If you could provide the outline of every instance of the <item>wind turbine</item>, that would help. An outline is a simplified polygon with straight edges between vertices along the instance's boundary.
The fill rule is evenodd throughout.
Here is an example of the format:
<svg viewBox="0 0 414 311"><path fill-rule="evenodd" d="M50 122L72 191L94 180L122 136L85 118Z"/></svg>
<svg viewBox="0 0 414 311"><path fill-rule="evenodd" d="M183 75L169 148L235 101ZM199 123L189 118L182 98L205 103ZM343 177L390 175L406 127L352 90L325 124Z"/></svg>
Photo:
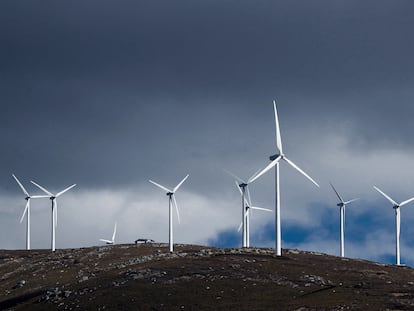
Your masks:
<svg viewBox="0 0 414 311"><path fill-rule="evenodd" d="M375 191L376 190L386 198L392 204L395 211L395 215L396 233L396 265L400 265L400 221L401 223L400 214L400 207L401 207L413 201L414 201L414 197L404 201L400 203L398 203L395 201L381 190L378 187L374 186Z"/></svg>
<svg viewBox="0 0 414 311"><path fill-rule="evenodd" d="M250 210L259 210L263 211L272 212L272 210L255 206L252 205L250 193L249 189L247 187L247 198L244 199L245 205L244 209L245 213L244 212L245 217L244 219L245 223L246 239L246 245L245 247L249 248L250 246L250 218L251 214ZM240 186L236 180L236 186L240 193L243 198L243 192ZM239 226L238 231L240 231L243 226L243 221L242 221Z"/></svg>
<svg viewBox="0 0 414 311"><path fill-rule="evenodd" d="M104 242L109 245L111 245L115 244L115 238L117 227L117 223L115 222L114 230L113 232L112 239L110 240L102 239L98 239L103 242Z"/></svg>
<svg viewBox="0 0 414 311"><path fill-rule="evenodd" d="M344 258L344 235L345 215L345 211L346 205L358 200L358 198L347 201L344 201L340 194L338 192L335 188L332 183L330 183L332 188L341 202L336 205L341 208L340 209L340 256Z"/></svg>
<svg viewBox="0 0 414 311"><path fill-rule="evenodd" d="M281 231L280 198L280 189L279 166L282 159L303 175L313 183L319 187L318 183L317 183L307 174L295 164L285 156L283 152L282 145L279 123L275 100L273 101L275 122L276 134L276 146L278 153L274 155L270 156L271 163L268 165L254 177L251 181L252 182L268 171L275 166L275 203L276 207L275 209L276 213L275 218L276 226L276 247L275 252L276 256L281 256Z"/></svg>
<svg viewBox="0 0 414 311"><path fill-rule="evenodd" d="M248 186L252 180L259 171L256 172L246 181L236 175L228 170L223 170L228 174L236 179L236 184L241 194L242 210L242 215L241 228L238 229L239 232L242 227L242 247L249 247L249 240L248 213L248 207L251 203L250 192ZM247 200L246 198L247 195Z"/></svg>
<svg viewBox="0 0 414 311"><path fill-rule="evenodd" d="M173 253L173 230L172 209L172 205L174 205L176 210L178 221L180 224L180 219L178 207L177 202L175 197L175 193L189 176L188 173L177 185L176 187L175 187L171 190L162 185L159 184L151 180L148 181L163 190L167 191L166 195L169 197L169 251Z"/></svg>
<svg viewBox="0 0 414 311"><path fill-rule="evenodd" d="M57 223L57 206L58 208L57 202L57 198L72 188L76 186L76 184L74 184L55 194L51 193L50 191L43 187L33 181L31 181L31 182L47 194L48 194L50 199L52 202L52 223L51 244L51 250L55 252L55 234Z"/></svg>
<svg viewBox="0 0 414 311"><path fill-rule="evenodd" d="M26 213L27 213L26 232L26 249L30 251L30 200L33 198L44 198L48 196L44 195L41 195L31 196L18 179L13 173L12 175L13 177L25 195L26 205L20 221L21 224L23 220Z"/></svg>

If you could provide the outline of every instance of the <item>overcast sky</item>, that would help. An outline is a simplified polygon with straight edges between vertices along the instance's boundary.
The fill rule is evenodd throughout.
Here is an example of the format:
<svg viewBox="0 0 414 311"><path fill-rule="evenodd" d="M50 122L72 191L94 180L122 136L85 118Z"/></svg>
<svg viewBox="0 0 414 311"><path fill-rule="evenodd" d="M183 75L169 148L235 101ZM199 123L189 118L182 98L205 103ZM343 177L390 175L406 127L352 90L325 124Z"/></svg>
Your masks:
<svg viewBox="0 0 414 311"><path fill-rule="evenodd" d="M362 199L348 207L346 225L346 254L351 257L394 262L394 213L391 205L371 187L375 184L399 202L414 196L414 124L412 120L414 113L414 42L412 38L414 2L410 1L333 1L108 1L32 2L1 1L0 6L0 138L2 147L0 157L0 248L25 248L25 224L18 223L25 204L24 197L11 175L16 174L31 193L41 194L29 181L35 181L56 192L75 182L78 186L59 198L59 224L57 230L57 248L99 245L98 239L111 237L114 222L118 220L118 243L128 243L141 236L163 241L168 240L168 199L161 190L148 183L148 178L172 188L188 173L190 177L177 194L182 223L174 219L175 240L179 242L229 246L240 246L241 242L237 229L240 219L239 195L232 178L223 172L224 168L246 178L268 163L268 156L276 152L272 100L277 100L285 154L321 184L320 190L285 164L281 169L283 246L339 254L339 213L329 181L333 182L344 197ZM48 248L50 244L50 203L47 199L32 202L32 247ZM274 215L257 212L251 219L252 245L274 247ZM402 208L401 254L403 263L414 265L414 229L414 209L414 205ZM270 172L251 185L254 204L274 209L274 174Z"/></svg>

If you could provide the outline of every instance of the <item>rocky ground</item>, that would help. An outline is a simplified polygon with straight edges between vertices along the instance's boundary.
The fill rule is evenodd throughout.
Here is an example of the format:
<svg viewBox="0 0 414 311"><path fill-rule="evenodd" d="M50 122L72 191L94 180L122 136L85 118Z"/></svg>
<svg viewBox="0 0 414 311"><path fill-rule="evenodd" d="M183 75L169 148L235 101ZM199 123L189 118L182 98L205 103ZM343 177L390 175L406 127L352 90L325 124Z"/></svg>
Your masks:
<svg viewBox="0 0 414 311"><path fill-rule="evenodd" d="M303 310L414 310L414 270L408 267L400 267L359 260L343 259L322 254L295 250L284 250L282 257L275 258L271 249L225 249L186 245L177 245L174 253L170 254L166 245L157 244L143 245L124 245L58 250L54 254L47 250L18 251L0 250L0 310Z"/></svg>

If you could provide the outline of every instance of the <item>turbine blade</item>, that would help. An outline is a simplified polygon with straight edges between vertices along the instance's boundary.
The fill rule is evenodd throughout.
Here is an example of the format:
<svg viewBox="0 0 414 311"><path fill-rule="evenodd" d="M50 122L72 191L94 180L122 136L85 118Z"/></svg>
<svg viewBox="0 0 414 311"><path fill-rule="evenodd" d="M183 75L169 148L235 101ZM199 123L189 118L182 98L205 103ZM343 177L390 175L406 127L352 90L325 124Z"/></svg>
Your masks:
<svg viewBox="0 0 414 311"><path fill-rule="evenodd" d="M270 212L274 212L272 210L264 208L253 206L252 206L249 208L256 210L260 210Z"/></svg>
<svg viewBox="0 0 414 311"><path fill-rule="evenodd" d="M32 199L43 198L49 198L49 196L47 195L37 195L29 197Z"/></svg>
<svg viewBox="0 0 414 311"><path fill-rule="evenodd" d="M334 191L341 202L341 203L345 203L346 204L343 199L335 188L331 182L330 184L331 186Z"/></svg>
<svg viewBox="0 0 414 311"><path fill-rule="evenodd" d="M376 190L386 198L389 202L395 206L398 206L398 203L395 201L381 190L378 187L374 186L373 186L375 190Z"/></svg>
<svg viewBox="0 0 414 311"><path fill-rule="evenodd" d="M413 201L414 201L414 197L412 198L411 198L400 203L399 205L400 207L409 203Z"/></svg>
<svg viewBox="0 0 414 311"><path fill-rule="evenodd" d="M12 175L13 177L23 192L27 197L30 197L29 193L27 191L18 179L13 173Z"/></svg>
<svg viewBox="0 0 414 311"><path fill-rule="evenodd" d="M56 194L56 197L58 197L71 189L77 185L75 184L74 184L70 186L60 192Z"/></svg>
<svg viewBox="0 0 414 311"><path fill-rule="evenodd" d="M180 216L178 207L177 202L175 196L176 195L172 195L174 204L175 206L176 211L178 220L179 225L180 223Z"/></svg>
<svg viewBox="0 0 414 311"><path fill-rule="evenodd" d="M247 184L251 183L254 178L261 170L261 168L260 168L248 179Z"/></svg>
<svg viewBox="0 0 414 311"><path fill-rule="evenodd" d="M23 213L21 219L20 218L20 222L21 224L27 211L30 205L30 199L28 199Z"/></svg>
<svg viewBox="0 0 414 311"><path fill-rule="evenodd" d="M173 190L174 193L177 191L184 182L189 176L189 174L187 174L181 181Z"/></svg>
<svg viewBox="0 0 414 311"><path fill-rule="evenodd" d="M54 208L55 212L54 210L55 215L54 213L55 217L55 227L57 227L58 223L58 215L57 217L58 211L58 206L57 201L58 200L54 199Z"/></svg>
<svg viewBox="0 0 414 311"><path fill-rule="evenodd" d="M241 197L243 194L243 193L240 186L239 185L237 181L235 181L237 189L239 190ZM249 205L249 203L246 198L246 197L245 195L244 201L246 205Z"/></svg>
<svg viewBox="0 0 414 311"><path fill-rule="evenodd" d="M245 181L239 177L235 174L225 169L224 168L224 172L225 172L234 178L241 183L247 183L245 184L249 183Z"/></svg>
<svg viewBox="0 0 414 311"><path fill-rule="evenodd" d="M247 191L247 195L248 205L251 206L252 204L251 197L250 193L249 188L250 187L246 186Z"/></svg>
<svg viewBox="0 0 414 311"><path fill-rule="evenodd" d="M241 222L239 226L237 231L240 232L241 229L243 225L243 222Z"/></svg>
<svg viewBox="0 0 414 311"><path fill-rule="evenodd" d="M274 99L273 103L274 109L275 122L276 134L276 142L277 150L278 148L280 154L283 154L281 137L280 130L278 115L276 106L276 102Z"/></svg>
<svg viewBox="0 0 414 311"><path fill-rule="evenodd" d="M359 200L359 198L356 198L345 202L342 202L346 205L349 204L355 201Z"/></svg>
<svg viewBox="0 0 414 311"><path fill-rule="evenodd" d="M98 240L106 243L111 243L113 242L105 239L100 239Z"/></svg>
<svg viewBox="0 0 414 311"><path fill-rule="evenodd" d="M346 206L344 206L343 209L343 214L344 220L343 218L344 227L345 229L346 219L346 215L345 217L346 213Z"/></svg>
<svg viewBox="0 0 414 311"><path fill-rule="evenodd" d="M236 186L240 193L241 196L243 194L241 189L239 185L237 179L235 182Z"/></svg>
<svg viewBox="0 0 414 311"><path fill-rule="evenodd" d="M112 242L116 241L115 240L115 238L117 227L117 222L115 222L114 230L113 233L112 238Z"/></svg>
<svg viewBox="0 0 414 311"><path fill-rule="evenodd" d="M48 194L50 196L54 196L53 194L43 187L33 181L30 182L39 188L44 192Z"/></svg>
<svg viewBox="0 0 414 311"><path fill-rule="evenodd" d="M168 192L173 192L173 191L155 182L151 180L149 180L149 182L162 189Z"/></svg>
<svg viewBox="0 0 414 311"><path fill-rule="evenodd" d="M318 183L315 181L307 174L295 164L290 160L288 158L284 157L283 159L287 162L294 168L306 177L313 183L318 187L320 187Z"/></svg>
<svg viewBox="0 0 414 311"><path fill-rule="evenodd" d="M280 161L281 157L282 156L279 156L269 164L262 170L253 178L249 181L251 182L255 181L257 179L272 168L273 167Z"/></svg>

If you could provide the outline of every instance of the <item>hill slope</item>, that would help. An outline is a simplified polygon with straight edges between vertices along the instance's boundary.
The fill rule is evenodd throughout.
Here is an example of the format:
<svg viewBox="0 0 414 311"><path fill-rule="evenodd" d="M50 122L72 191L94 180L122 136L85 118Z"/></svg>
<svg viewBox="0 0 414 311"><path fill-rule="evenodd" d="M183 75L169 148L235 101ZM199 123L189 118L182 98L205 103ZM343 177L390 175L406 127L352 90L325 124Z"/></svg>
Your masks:
<svg viewBox="0 0 414 311"><path fill-rule="evenodd" d="M150 245L117 245L113 246L58 250L52 254L49 250L15 251L0 250L0 309L27 310L216 310L345 310L349 309L372 310L414 310L414 270L407 267L399 267L358 260L345 259L321 254L294 250L285 250L282 257L275 258L271 249L224 249L187 245L177 245L175 253L169 254L167 245L154 244Z"/></svg>

